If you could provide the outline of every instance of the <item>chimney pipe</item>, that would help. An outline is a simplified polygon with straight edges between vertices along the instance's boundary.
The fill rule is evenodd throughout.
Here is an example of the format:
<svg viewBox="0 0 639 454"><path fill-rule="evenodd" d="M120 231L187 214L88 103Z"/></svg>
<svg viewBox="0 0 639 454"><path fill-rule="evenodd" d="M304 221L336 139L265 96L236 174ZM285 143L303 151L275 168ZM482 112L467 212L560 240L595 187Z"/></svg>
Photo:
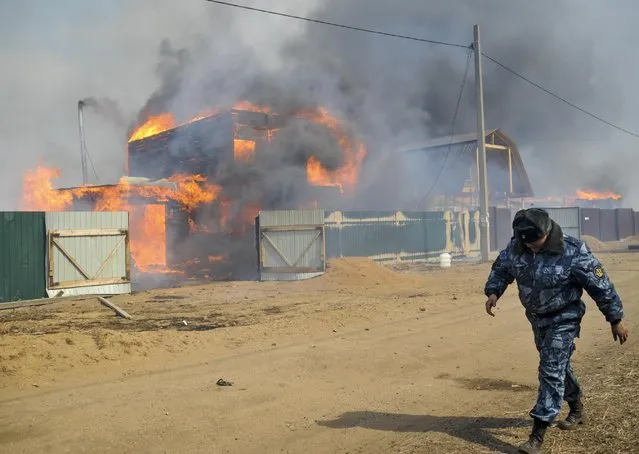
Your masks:
<svg viewBox="0 0 639 454"><path fill-rule="evenodd" d="M79 126L80 148L81 159L82 177L82 184L84 185L88 184L87 165L87 156L84 125L83 113L83 109L85 104L83 100L79 100L78 103L78 116Z"/></svg>

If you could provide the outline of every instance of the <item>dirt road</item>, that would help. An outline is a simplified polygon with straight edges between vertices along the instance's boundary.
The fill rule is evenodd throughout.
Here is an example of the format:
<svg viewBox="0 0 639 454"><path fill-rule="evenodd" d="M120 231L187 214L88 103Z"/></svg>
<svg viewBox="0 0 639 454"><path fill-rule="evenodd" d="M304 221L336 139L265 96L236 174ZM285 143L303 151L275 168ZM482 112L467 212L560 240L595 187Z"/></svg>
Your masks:
<svg viewBox="0 0 639 454"><path fill-rule="evenodd" d="M510 452L529 433L527 412L535 400L537 357L530 328L512 288L504 298L494 319L484 314L482 288L488 266L462 266L451 269L400 273L360 260L340 260L319 280L291 283L226 283L200 287L158 290L113 299L135 317L133 321L118 319L94 301L77 301L42 307L0 312L0 387L0 452L62 452L354 453ZM591 394L596 394L587 376L608 377L605 373L621 352L638 353L634 339L622 348L614 347L608 327L590 299L575 363ZM624 298L630 320L636 315L638 254L602 254L602 259ZM552 430L547 452L585 452L584 440ZM233 382L233 387L215 385L219 378Z"/></svg>

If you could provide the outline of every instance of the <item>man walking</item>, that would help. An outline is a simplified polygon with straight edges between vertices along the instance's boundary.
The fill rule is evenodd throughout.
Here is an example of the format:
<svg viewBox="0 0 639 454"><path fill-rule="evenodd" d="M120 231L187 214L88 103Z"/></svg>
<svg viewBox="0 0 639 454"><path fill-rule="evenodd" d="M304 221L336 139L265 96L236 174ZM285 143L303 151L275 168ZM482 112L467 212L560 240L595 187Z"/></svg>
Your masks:
<svg viewBox="0 0 639 454"><path fill-rule="evenodd" d="M629 335L622 321L624 315L621 301L612 283L598 260L593 256L585 243L575 238L563 234L559 225L551 219L545 209L531 208L516 213L513 223L514 237L494 262L485 286L486 310L489 315L494 316L493 309L510 284L516 279L519 292L519 297L532 328L535 342L540 357L539 368L539 390L536 404L529 414L534 421L530 439L519 447L519 452L529 454L540 453L546 430L560 412L563 400L569 404L570 412L566 419L558 424L559 428L566 430L574 429L585 420L581 389L569 363L575 347L574 338L579 337L581 320L585 313L585 305L581 298L584 290L590 295L611 326L613 338L623 344Z"/></svg>

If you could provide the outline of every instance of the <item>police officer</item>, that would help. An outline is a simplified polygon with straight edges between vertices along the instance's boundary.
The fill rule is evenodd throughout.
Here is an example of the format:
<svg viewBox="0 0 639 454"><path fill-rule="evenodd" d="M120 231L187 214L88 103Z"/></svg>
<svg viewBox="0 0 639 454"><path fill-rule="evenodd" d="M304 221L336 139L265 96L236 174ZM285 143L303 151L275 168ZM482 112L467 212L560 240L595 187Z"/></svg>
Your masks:
<svg viewBox="0 0 639 454"><path fill-rule="evenodd" d="M540 452L546 430L560 412L563 400L568 403L570 410L566 420L559 422L558 427L565 430L570 430L585 422L581 390L570 364L570 358L575 348L574 339L580 335L580 324L585 312L585 305L581 298L584 289L593 299L611 327L614 340L623 344L629 335L622 320L624 315L622 303L612 283L600 263L593 255L585 243L577 239L563 234L559 225L551 219L545 210L537 208L517 211L512 225L514 236L495 261L485 286L486 310L489 315L494 316L493 309L509 285L516 279L519 292L519 297L532 328L536 347L539 352L539 388L537 401L530 414L534 422L530 439L519 447L519 453L531 454Z"/></svg>

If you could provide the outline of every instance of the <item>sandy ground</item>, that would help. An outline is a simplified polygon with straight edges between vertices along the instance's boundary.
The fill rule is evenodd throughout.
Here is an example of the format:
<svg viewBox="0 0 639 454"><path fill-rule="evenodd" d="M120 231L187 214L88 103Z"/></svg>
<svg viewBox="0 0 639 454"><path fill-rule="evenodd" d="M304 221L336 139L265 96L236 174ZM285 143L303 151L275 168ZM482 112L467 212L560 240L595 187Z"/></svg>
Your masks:
<svg viewBox="0 0 639 454"><path fill-rule="evenodd" d="M396 271L357 258L334 261L327 275L310 281L287 283L219 283L205 286L147 291L111 299L135 317L130 321L116 317L93 299L68 301L46 306L0 311L0 452L15 453L150 452L187 453L392 453L511 452L527 436L530 422L526 414L535 401L537 357L530 328L512 288L500 302L496 318L485 316L482 291L488 265L459 265L447 270L427 269ZM633 336L625 346L613 345L609 327L589 298L588 309L574 364L587 392L592 424L572 434L550 430L546 452L637 452L639 414L634 406L639 388L639 347ZM603 254L599 254L625 301L630 329L637 311L639 253ZM218 379L230 381L234 386L217 386Z"/></svg>

